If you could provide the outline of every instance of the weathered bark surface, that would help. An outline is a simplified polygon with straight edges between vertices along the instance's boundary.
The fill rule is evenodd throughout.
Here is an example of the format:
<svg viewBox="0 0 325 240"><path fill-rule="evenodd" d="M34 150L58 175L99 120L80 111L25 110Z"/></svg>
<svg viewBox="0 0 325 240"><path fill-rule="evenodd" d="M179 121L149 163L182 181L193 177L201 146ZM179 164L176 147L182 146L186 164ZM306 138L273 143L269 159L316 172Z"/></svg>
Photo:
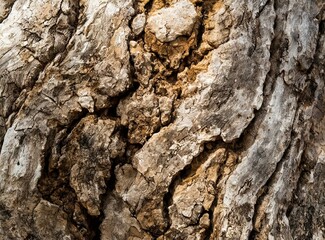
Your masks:
<svg viewBox="0 0 325 240"><path fill-rule="evenodd" d="M323 0L130 0L0 0L0 239L121 239L308 239L325 240L325 9Z"/></svg>

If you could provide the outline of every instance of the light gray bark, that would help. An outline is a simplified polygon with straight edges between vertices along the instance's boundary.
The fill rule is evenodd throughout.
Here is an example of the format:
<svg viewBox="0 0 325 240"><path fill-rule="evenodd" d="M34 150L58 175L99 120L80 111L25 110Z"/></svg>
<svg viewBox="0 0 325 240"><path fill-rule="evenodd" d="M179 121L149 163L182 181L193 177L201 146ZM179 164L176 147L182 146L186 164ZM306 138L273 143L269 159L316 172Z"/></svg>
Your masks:
<svg viewBox="0 0 325 240"><path fill-rule="evenodd" d="M325 239L325 61L325 3L321 0L117 0L0 0L0 239L160 239Z"/></svg>

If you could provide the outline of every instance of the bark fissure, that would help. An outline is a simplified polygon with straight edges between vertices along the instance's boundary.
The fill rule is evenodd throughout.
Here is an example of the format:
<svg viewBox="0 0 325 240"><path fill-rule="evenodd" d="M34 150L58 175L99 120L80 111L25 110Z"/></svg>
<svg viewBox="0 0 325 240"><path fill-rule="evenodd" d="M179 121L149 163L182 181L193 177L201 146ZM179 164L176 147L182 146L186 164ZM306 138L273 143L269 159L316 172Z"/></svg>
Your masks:
<svg viewBox="0 0 325 240"><path fill-rule="evenodd" d="M252 218L253 228L250 233L248 239L251 240L255 240L258 235L259 235L260 231L260 229L263 229L263 224L257 227L256 226L257 219L258 215L262 210L260 209L262 206L264 199L268 196L269 192L269 188L274 184L275 180L277 174L279 174L281 167L289 154L290 148L291 150L292 138L293 134L291 133L290 143L288 145L279 162L277 162L276 166L273 173L272 174L267 180L265 184L261 188L259 191L260 193L257 198L256 202L254 205L254 213Z"/></svg>

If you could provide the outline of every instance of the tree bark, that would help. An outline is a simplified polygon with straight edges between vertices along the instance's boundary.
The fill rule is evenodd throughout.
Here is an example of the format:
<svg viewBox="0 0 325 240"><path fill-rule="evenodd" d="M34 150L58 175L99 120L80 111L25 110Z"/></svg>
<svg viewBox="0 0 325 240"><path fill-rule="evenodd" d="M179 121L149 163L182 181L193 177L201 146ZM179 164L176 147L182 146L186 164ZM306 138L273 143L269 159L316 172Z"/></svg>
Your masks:
<svg viewBox="0 0 325 240"><path fill-rule="evenodd" d="M145 239L308 239L325 240L325 61L325 4L323 0L148 0L0 0L0 239L100 239L104 240Z"/></svg>

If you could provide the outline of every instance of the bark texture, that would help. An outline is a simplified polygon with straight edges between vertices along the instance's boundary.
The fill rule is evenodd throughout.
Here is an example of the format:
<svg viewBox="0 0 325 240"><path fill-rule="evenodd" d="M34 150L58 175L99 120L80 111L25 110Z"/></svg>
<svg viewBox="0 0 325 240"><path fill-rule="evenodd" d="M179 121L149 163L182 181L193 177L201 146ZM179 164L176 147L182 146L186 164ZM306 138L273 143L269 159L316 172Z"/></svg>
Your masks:
<svg viewBox="0 0 325 240"><path fill-rule="evenodd" d="M84 239L120 240L131 239L241 239L285 239L325 240L325 4L322 0L36 0L0 0L0 240Z"/></svg>

